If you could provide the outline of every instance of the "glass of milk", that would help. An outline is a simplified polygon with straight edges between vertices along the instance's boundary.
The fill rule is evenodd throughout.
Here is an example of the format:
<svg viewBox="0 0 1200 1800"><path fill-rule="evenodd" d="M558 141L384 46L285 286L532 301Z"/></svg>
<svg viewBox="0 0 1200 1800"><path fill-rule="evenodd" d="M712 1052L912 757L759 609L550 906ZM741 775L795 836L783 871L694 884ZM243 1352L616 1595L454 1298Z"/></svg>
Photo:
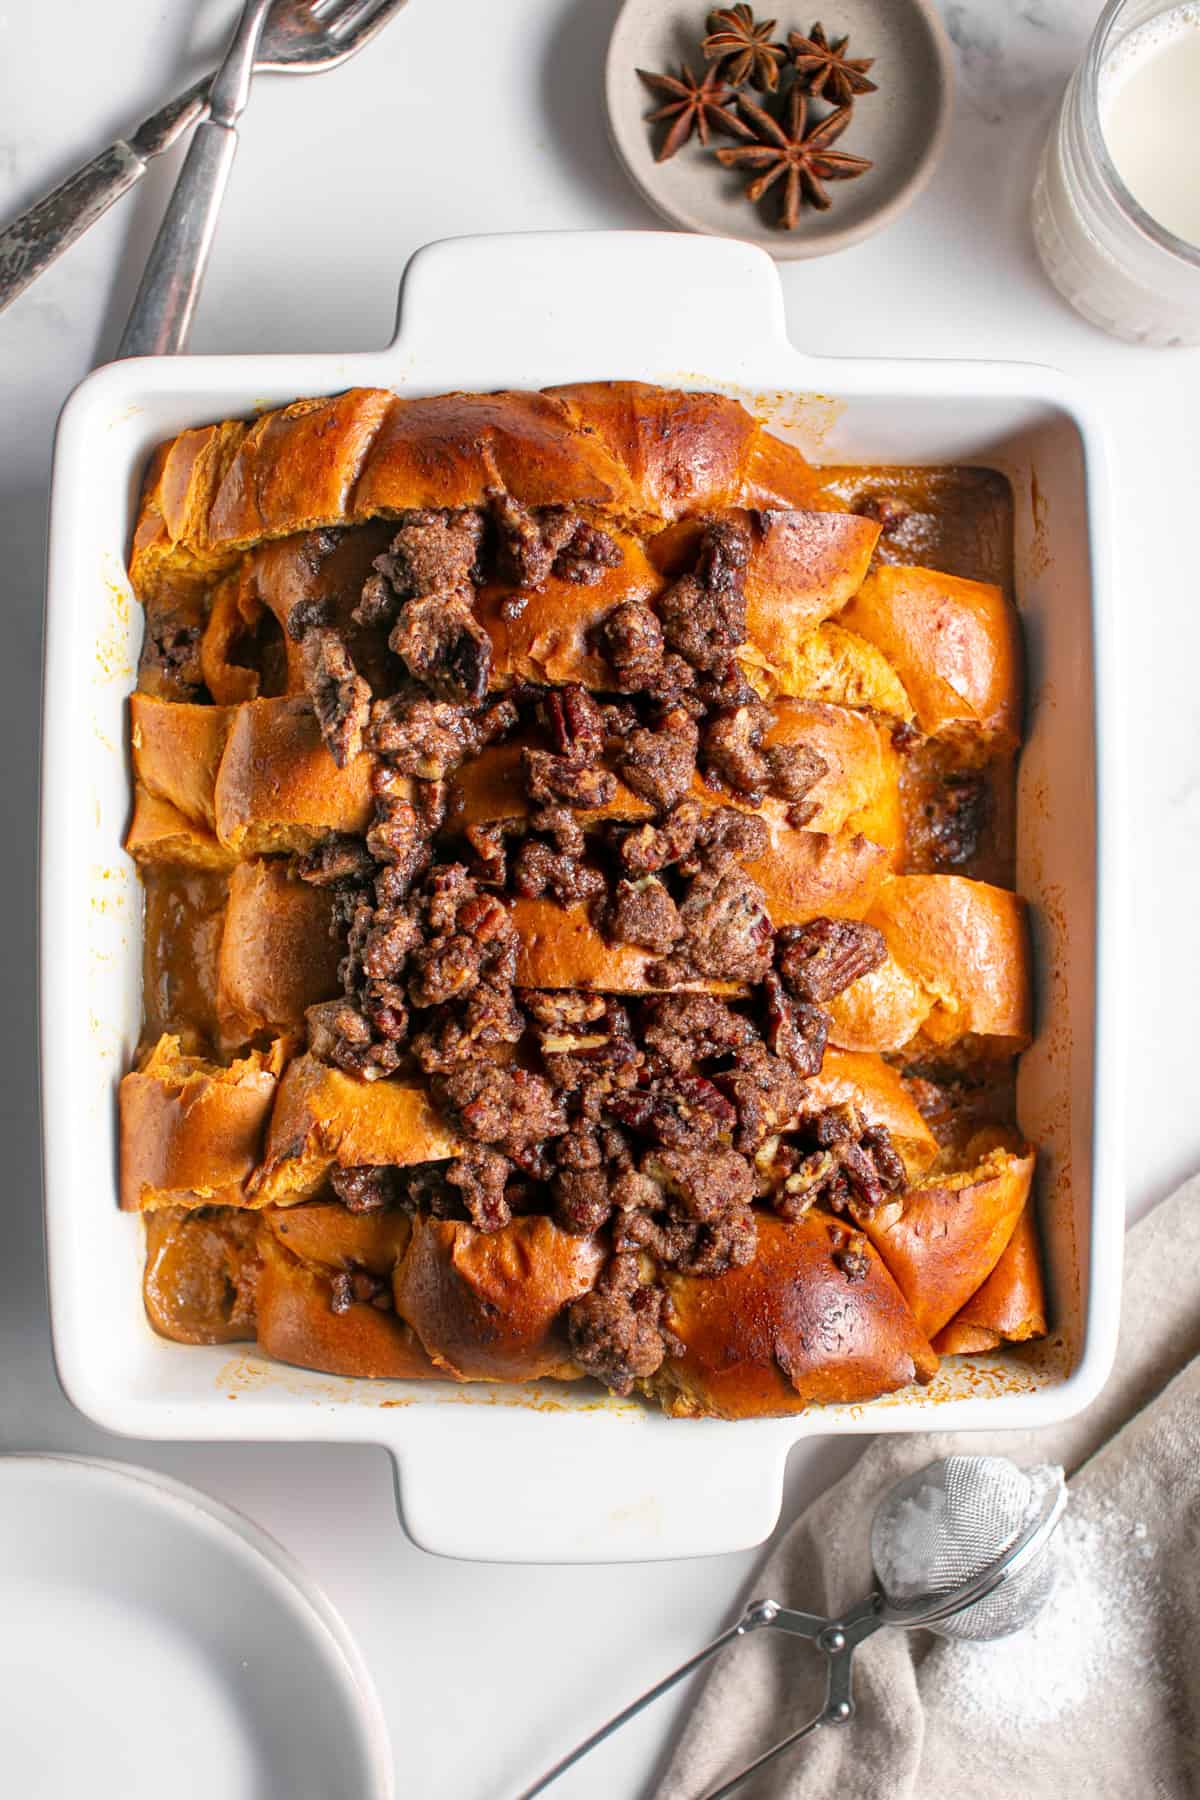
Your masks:
<svg viewBox="0 0 1200 1800"><path fill-rule="evenodd" d="M1127 340L1154 346L1200 345L1200 0L1110 0L1098 23L1083 63L1071 80L1043 153L1033 196L1033 231L1046 272L1069 302L1091 322Z"/></svg>

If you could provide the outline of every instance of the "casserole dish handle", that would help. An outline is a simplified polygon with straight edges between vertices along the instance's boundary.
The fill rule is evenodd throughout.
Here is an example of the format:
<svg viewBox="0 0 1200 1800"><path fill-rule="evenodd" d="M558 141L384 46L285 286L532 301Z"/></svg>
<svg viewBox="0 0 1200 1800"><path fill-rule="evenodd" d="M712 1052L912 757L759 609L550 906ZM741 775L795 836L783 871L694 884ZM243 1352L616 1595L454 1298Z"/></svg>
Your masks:
<svg viewBox="0 0 1200 1800"><path fill-rule="evenodd" d="M404 1408L388 1445L396 1464L398 1507L408 1536L429 1552L468 1559L528 1563L658 1560L726 1552L758 1545L770 1534L779 1517L785 1461L799 1424L796 1418L693 1429L690 1422L653 1416L635 1403L581 1405L501 1389L457 1401L470 1407L469 1423L460 1416L450 1431L441 1405Z"/></svg>
<svg viewBox="0 0 1200 1800"><path fill-rule="evenodd" d="M802 362L787 337L782 291L776 267L764 251L739 241L646 232L556 232L443 240L418 250L406 267L401 287L396 338L386 355L388 379L402 391L407 379L420 382L425 362L444 363L447 343L456 345L457 386L462 390L495 388L495 371L526 360L544 372L540 386L579 377L580 345L594 320L599 349L593 379L620 379L649 364L661 367L663 382L699 387L717 358L726 392L745 375L749 404L765 357L773 348L789 357L789 380L803 384Z"/></svg>

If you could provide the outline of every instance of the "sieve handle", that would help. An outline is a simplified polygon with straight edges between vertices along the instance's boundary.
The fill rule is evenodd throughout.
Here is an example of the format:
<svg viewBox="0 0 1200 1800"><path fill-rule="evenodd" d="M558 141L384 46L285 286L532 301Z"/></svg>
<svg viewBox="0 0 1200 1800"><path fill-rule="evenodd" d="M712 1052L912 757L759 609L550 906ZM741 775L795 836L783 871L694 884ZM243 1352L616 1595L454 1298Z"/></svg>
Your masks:
<svg viewBox="0 0 1200 1800"><path fill-rule="evenodd" d="M611 1718L519 1795L517 1800L533 1800L576 1763L645 1708L732 1642L757 1629L773 1626L816 1640L829 1623L826 1619L785 1609L769 1599L749 1603L737 1622Z"/></svg>
<svg viewBox="0 0 1200 1800"><path fill-rule="evenodd" d="M705 1796L703 1800L725 1800L761 1769L826 1724L844 1724L853 1716L852 1665L856 1647L886 1623L880 1612L881 1595L874 1593L839 1620L813 1621L812 1616L778 1609L774 1617L764 1622L795 1635L813 1639L826 1660L827 1682L825 1702L819 1714L748 1764L731 1779ZM821 1628L815 1632L810 1629L814 1621Z"/></svg>

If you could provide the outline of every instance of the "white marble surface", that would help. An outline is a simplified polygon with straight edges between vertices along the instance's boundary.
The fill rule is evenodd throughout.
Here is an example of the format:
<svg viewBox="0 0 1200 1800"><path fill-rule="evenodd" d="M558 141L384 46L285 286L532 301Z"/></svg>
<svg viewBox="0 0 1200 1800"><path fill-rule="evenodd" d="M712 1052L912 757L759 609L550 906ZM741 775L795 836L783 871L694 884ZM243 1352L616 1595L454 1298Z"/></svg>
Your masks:
<svg viewBox="0 0 1200 1800"><path fill-rule="evenodd" d="M36 723L46 487L54 416L73 383L113 349L172 175L163 166L1 321L0 519L7 640L0 664L0 835L9 846L0 949L0 1009L7 1023L0 1104L7 1158L5 1254L0 1262L0 1447L85 1449L145 1460L244 1508L304 1561L346 1616L373 1668L394 1733L399 1794L429 1800L500 1800L603 1713L686 1654L725 1619L755 1564L753 1555L616 1570L513 1569L440 1562L413 1549L396 1526L387 1458L373 1449L137 1445L106 1438L72 1413L54 1383L44 1307L33 1064ZM1128 960L1134 1030L1127 1052L1130 1208L1143 1210L1200 1161L1194 1026L1200 1007L1194 897L1200 878L1200 736L1196 695L1200 623L1189 534L1200 476L1200 352L1145 352L1110 342L1073 317L1039 274L1025 221L1033 158L1051 106L1099 8L1093 0L945 0L964 73L951 144L934 182L913 211L883 236L838 257L783 270L792 335L814 353L1020 357L1059 365L1085 377L1111 421L1124 628L1133 920ZM598 77L616 0L416 0L368 57L318 81L264 83L250 111L194 336L194 350L361 348L390 337L397 278L411 250L430 238L479 230L653 225L609 154ZM106 0L0 2L0 216L7 216L200 70L232 16L232 0ZM565 1800L647 1795L675 1714L665 1705L560 1788ZM854 1456L853 1447L811 1445L794 1456L785 1518Z"/></svg>

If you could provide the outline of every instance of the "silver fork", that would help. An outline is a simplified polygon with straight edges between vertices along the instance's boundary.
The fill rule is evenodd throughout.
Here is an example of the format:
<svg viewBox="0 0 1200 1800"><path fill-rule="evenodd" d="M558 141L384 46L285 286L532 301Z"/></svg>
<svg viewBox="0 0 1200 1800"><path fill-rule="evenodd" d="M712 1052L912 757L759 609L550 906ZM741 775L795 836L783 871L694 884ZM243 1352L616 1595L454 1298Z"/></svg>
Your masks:
<svg viewBox="0 0 1200 1800"><path fill-rule="evenodd" d="M205 76L149 117L129 138L117 140L17 218L0 235L0 311L4 310L145 174L148 164L208 114L212 76ZM361 50L405 4L405 0L274 0L254 58L254 73L311 74L334 68Z"/></svg>

